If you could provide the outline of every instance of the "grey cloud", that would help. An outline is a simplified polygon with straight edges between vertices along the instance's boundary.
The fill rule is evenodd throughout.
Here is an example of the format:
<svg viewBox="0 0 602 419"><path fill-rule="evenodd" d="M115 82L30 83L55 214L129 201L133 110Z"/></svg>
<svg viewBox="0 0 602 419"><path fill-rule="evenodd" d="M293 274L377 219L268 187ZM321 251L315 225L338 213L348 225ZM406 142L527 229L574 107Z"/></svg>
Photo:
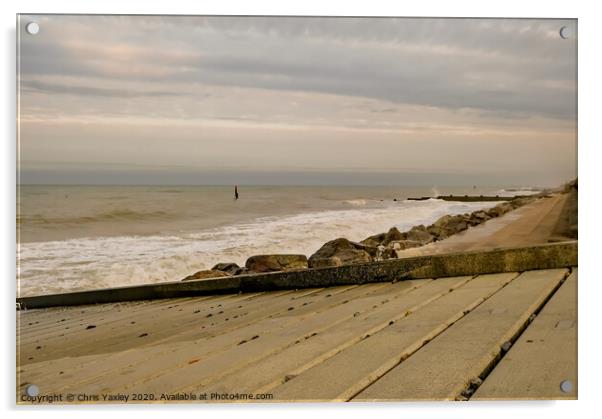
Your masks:
<svg viewBox="0 0 602 419"><path fill-rule="evenodd" d="M168 91L140 91L116 89L104 88L85 86L76 86L61 84L48 83L31 80L32 81L26 81L21 84L21 89L41 92L59 94L67 94L89 96L111 97L122 98L149 97L178 96L184 95L180 92ZM203 96L210 97L209 93Z"/></svg>
<svg viewBox="0 0 602 419"><path fill-rule="evenodd" d="M552 36L559 26L575 21L523 20L346 18L146 17L108 17L53 16L41 25L43 37L23 37L21 66L23 73L41 76L55 74L103 78L124 82L141 79L172 84L195 83L328 93L388 100L395 103L423 105L455 109L470 108L502 117L532 115L569 119L575 117L575 43ZM127 46L132 54L113 55L102 46ZM74 36L90 44L88 49L74 48ZM120 88L114 94L120 98Z"/></svg>

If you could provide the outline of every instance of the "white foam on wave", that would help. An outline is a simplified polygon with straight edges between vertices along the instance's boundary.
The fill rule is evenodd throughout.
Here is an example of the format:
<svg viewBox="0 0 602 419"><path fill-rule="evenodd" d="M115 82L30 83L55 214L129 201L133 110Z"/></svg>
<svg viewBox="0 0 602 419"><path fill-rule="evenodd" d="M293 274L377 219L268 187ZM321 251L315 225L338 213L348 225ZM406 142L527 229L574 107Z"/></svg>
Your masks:
<svg viewBox="0 0 602 419"><path fill-rule="evenodd" d="M524 187L514 188L502 189L495 191L495 194L504 197L514 196L527 195L532 195L537 194L542 192L542 188Z"/></svg>
<svg viewBox="0 0 602 419"><path fill-rule="evenodd" d="M23 243L18 248L19 295L24 296L179 280L196 271L210 268L217 262L235 262L242 266L248 257L255 254L286 253L298 253L310 255L326 242L339 237L359 241L371 235L386 231L394 225L402 231L419 224L429 225L444 214L459 214L493 206L496 202L481 202L465 203L430 199L423 201L402 201L395 203L387 203L376 209L358 208L305 213L283 217L270 217L260 218L252 222L195 232L185 232L175 235L134 236L83 238L58 241Z"/></svg>
<svg viewBox="0 0 602 419"><path fill-rule="evenodd" d="M345 203L354 206L366 206L367 202L365 199L355 199L351 200L347 200L343 201Z"/></svg>

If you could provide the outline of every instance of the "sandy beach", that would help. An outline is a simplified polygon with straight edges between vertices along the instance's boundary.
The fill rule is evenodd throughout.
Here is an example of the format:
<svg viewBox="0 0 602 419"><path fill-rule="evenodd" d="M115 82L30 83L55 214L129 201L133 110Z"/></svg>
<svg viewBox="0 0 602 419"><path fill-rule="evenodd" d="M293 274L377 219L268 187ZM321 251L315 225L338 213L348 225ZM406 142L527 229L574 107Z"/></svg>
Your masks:
<svg viewBox="0 0 602 419"><path fill-rule="evenodd" d="M518 246L527 246L571 239L565 236L566 232L558 230L563 216L563 211L569 198L569 194L558 193L546 198L538 200L529 205L515 210L499 218L493 219L448 238L443 241L432 243L421 247L399 251L397 257L407 257L423 255L447 253L462 251L482 250Z"/></svg>

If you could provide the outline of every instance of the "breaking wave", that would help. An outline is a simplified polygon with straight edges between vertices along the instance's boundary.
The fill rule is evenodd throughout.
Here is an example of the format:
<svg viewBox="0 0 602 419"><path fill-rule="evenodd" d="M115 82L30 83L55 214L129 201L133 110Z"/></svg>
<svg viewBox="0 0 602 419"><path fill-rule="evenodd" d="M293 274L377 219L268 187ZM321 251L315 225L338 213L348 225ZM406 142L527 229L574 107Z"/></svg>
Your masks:
<svg viewBox="0 0 602 419"><path fill-rule="evenodd" d="M198 270L211 268L217 262L235 262L242 266L249 255L265 253L301 253L309 256L325 243L338 237L344 237L357 241L395 226L404 231L418 224L429 224L445 214L459 214L493 206L496 202L451 202L433 199L422 201L405 201L382 203L380 208L355 208L259 218L249 222L202 230L165 235L80 238L56 241L21 243L18 248L19 295L23 296L178 280ZM168 216L163 212L136 213L121 210L83 218L76 222L88 222L89 218L96 220L146 216L150 218Z"/></svg>
<svg viewBox="0 0 602 419"><path fill-rule="evenodd" d="M347 200L343 201L343 202L352 206L365 206L367 203L368 202L364 199L354 199L352 200Z"/></svg>
<svg viewBox="0 0 602 419"><path fill-rule="evenodd" d="M542 192L544 188L532 187L520 187L518 188L508 188L497 190L494 194L501 196L510 196L529 195L533 195Z"/></svg>

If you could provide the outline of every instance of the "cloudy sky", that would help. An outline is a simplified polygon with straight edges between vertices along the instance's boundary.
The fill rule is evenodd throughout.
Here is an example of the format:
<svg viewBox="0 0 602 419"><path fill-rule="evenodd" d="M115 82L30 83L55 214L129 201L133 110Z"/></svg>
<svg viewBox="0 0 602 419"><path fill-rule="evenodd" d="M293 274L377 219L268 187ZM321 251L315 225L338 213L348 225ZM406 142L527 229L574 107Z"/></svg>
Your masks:
<svg viewBox="0 0 602 419"><path fill-rule="evenodd" d="M564 25L576 32L575 20L395 19L391 18L295 18L116 16L56 16L20 16L20 170L23 183L244 183L455 184L557 184L576 175L576 36L562 40L558 30ZM41 24L38 35L28 35L23 28L31 20Z"/></svg>

